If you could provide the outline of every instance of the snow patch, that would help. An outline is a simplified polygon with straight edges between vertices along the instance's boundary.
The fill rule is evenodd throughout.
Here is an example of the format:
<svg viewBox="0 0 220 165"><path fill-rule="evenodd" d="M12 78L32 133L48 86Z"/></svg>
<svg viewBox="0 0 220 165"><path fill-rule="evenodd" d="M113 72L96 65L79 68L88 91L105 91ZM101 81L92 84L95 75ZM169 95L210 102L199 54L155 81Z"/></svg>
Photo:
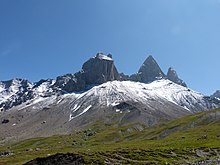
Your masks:
<svg viewBox="0 0 220 165"><path fill-rule="evenodd" d="M161 102L167 101L182 107L190 111L198 106L198 102L200 103L199 107L204 107L204 109L207 109L207 102L204 101L204 96L201 94L185 87L176 84L166 79L161 79L148 84L138 82L126 81L110 81L98 86L96 86L85 92L81 94L77 94L74 101L74 106L73 110L79 109L76 104L80 105L84 102L95 102L97 105L105 107L105 106L109 106L113 107L118 105L122 102L137 102L142 103L145 105L153 101L163 101ZM120 112L119 110L115 112Z"/></svg>
<svg viewBox="0 0 220 165"><path fill-rule="evenodd" d="M185 109L188 111L190 111L185 105L184 108Z"/></svg>
<svg viewBox="0 0 220 165"><path fill-rule="evenodd" d="M114 102L110 105L114 107L115 106L119 105L121 103L116 102Z"/></svg>
<svg viewBox="0 0 220 165"><path fill-rule="evenodd" d="M120 112L120 110L118 109L116 109L116 112Z"/></svg>
<svg viewBox="0 0 220 165"><path fill-rule="evenodd" d="M92 106L93 105L89 105L86 109L82 110L84 111L79 114L75 116L72 116L72 114L70 114L70 118L69 121L71 121L71 120L80 116L88 111ZM76 111L76 110L75 109L75 111Z"/></svg>
<svg viewBox="0 0 220 165"><path fill-rule="evenodd" d="M76 104L75 103L73 110L72 108L72 112L74 112L78 110L81 106L79 106Z"/></svg>
<svg viewBox="0 0 220 165"><path fill-rule="evenodd" d="M57 101L57 104L61 103L63 100L64 99L61 99Z"/></svg>
<svg viewBox="0 0 220 165"><path fill-rule="evenodd" d="M98 58L102 60L114 61L112 60L113 59L103 54L100 54L96 55L96 58Z"/></svg>

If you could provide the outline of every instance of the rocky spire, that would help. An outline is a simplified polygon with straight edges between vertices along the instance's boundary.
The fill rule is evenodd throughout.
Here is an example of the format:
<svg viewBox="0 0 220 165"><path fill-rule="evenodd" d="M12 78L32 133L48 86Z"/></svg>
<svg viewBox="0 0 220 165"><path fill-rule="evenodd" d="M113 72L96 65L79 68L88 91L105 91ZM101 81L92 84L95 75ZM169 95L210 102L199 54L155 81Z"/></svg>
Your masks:
<svg viewBox="0 0 220 165"><path fill-rule="evenodd" d="M119 74L114 64L114 62L111 55L110 54L107 56L102 53L97 53L96 56L90 59L86 62L83 64L82 71L83 76L86 83L87 84L101 84L108 81L117 80L119 79Z"/></svg>
<svg viewBox="0 0 220 165"><path fill-rule="evenodd" d="M88 86L100 84L104 83L108 81L119 80L120 78L119 74L114 64L114 62L111 54L107 55L106 55L102 53L97 53L95 57L91 58L83 64L82 69L81 71L74 74L69 74L61 76L58 77L55 84L55 87L61 88L63 90L67 92L81 91L86 89Z"/></svg>
<svg viewBox="0 0 220 165"><path fill-rule="evenodd" d="M159 66L153 57L150 55L144 62L140 68L138 72L138 81L145 83L148 83L156 80L161 79L165 77L165 74L164 74Z"/></svg>
<svg viewBox="0 0 220 165"><path fill-rule="evenodd" d="M176 72L173 68L169 67L171 68L168 69L167 78L175 83L185 87L187 87L186 83L181 79L179 78Z"/></svg>

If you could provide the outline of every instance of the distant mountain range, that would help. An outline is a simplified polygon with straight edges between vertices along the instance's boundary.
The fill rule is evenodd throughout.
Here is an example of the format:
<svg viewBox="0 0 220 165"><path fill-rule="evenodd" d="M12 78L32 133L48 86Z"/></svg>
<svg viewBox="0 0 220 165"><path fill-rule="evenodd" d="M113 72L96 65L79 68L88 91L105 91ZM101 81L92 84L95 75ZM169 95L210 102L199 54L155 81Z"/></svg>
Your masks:
<svg viewBox="0 0 220 165"><path fill-rule="evenodd" d="M65 134L75 130L84 128L99 121L106 123L117 123L117 125L125 125L131 123L138 122L147 126L151 126L163 120L171 120L179 117L220 107L220 102L219 95L205 96L188 88L185 82L179 78L176 72L173 68L169 68L165 75L153 57L149 56L144 62L136 74L128 75L118 72L111 55L105 55L102 53L98 53L83 64L81 71L74 74L68 74L57 77L56 80L48 79L34 83L21 79L16 79L0 82L0 103L1 117L0 131L5 133L0 135L2 139L23 138L41 136L48 136L56 134Z"/></svg>

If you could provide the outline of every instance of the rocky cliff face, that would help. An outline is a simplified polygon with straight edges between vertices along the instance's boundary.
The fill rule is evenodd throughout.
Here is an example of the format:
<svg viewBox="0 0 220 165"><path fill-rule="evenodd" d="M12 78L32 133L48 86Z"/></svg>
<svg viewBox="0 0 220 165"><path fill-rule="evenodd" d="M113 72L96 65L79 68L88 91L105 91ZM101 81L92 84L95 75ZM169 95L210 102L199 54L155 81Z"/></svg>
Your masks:
<svg viewBox="0 0 220 165"><path fill-rule="evenodd" d="M74 74L68 74L63 76L59 76L56 81L56 82L53 87L57 87L67 92L81 91L86 89L91 86L96 85L98 85L104 83L108 81L119 80L120 78L119 74L114 64L114 62L111 55L110 54L107 56L102 53L98 53L95 57L91 58L83 64L82 69L81 71Z"/></svg>
<svg viewBox="0 0 220 165"><path fill-rule="evenodd" d="M177 73L176 72L173 68L169 67L171 68L168 69L167 78L177 84L182 86L187 87L186 83L178 77Z"/></svg>
<svg viewBox="0 0 220 165"><path fill-rule="evenodd" d="M164 74L159 66L155 60L152 56L149 56L144 62L140 68L137 74L131 75L131 80L145 83L149 83L154 81L157 80L161 79L165 77L165 74Z"/></svg>
<svg viewBox="0 0 220 165"><path fill-rule="evenodd" d="M220 90L218 90L212 95L211 96L212 98L216 98L220 99Z"/></svg>
<svg viewBox="0 0 220 165"><path fill-rule="evenodd" d="M56 80L49 79L45 80L41 80L35 84L27 81L28 80L16 79L8 81L0 82L0 110L4 111L13 107L21 104L30 100L39 99L56 95L61 95L65 93L82 93L86 91L95 86L105 83L109 81L117 80L122 81L132 81L145 83L149 83L160 79L167 78L175 83L186 87L186 85L178 76L175 70L170 68L166 76L161 69L153 57L151 56L148 57L140 68L137 74L134 74L130 76L123 73L119 74L115 66L111 55L106 55L102 53L98 53L93 57L91 58L83 64L81 71L74 74L67 74L57 77Z"/></svg>
<svg viewBox="0 0 220 165"><path fill-rule="evenodd" d="M119 79L119 75L117 70L114 64L114 62L111 55L105 56L104 54L100 53L99 52L96 56L96 57L90 59L86 62L83 65L81 74L83 75L81 76L84 80L86 84L90 85L91 84L100 84L104 83L108 81L118 80Z"/></svg>

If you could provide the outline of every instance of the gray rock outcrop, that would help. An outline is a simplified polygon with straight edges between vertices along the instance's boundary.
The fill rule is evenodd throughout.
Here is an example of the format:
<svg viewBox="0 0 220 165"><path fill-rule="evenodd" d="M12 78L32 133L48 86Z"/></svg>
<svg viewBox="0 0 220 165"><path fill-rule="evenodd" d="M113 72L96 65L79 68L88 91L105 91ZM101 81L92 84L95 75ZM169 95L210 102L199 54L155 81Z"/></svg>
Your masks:
<svg viewBox="0 0 220 165"><path fill-rule="evenodd" d="M153 57L150 55L144 62L140 68L137 74L131 75L130 78L131 80L145 83L149 83L154 81L157 80L161 79L165 77L165 75Z"/></svg>
<svg viewBox="0 0 220 165"><path fill-rule="evenodd" d="M212 95L210 96L213 98L219 98L220 100L220 90L218 90Z"/></svg>
<svg viewBox="0 0 220 165"><path fill-rule="evenodd" d="M167 77L170 81L172 81L177 84L182 86L187 87L186 83L181 79L179 78L176 72L173 68L170 67L168 70Z"/></svg>
<svg viewBox="0 0 220 165"><path fill-rule="evenodd" d="M96 85L98 85L104 83L108 81L119 80L120 76L114 64L114 62L112 58L112 55L107 55L107 56L102 53L97 53L95 57L91 58L83 64L82 69L81 71L74 74L68 74L61 76L57 77L56 83L53 86L61 89L66 92L77 92L85 90L91 86Z"/></svg>
<svg viewBox="0 0 220 165"><path fill-rule="evenodd" d="M108 81L119 80L119 74L114 64L114 62L112 58L112 55L105 56L104 54L100 53L98 53L95 57L90 59L86 62L83 65L81 74L86 84L100 84L104 83Z"/></svg>

